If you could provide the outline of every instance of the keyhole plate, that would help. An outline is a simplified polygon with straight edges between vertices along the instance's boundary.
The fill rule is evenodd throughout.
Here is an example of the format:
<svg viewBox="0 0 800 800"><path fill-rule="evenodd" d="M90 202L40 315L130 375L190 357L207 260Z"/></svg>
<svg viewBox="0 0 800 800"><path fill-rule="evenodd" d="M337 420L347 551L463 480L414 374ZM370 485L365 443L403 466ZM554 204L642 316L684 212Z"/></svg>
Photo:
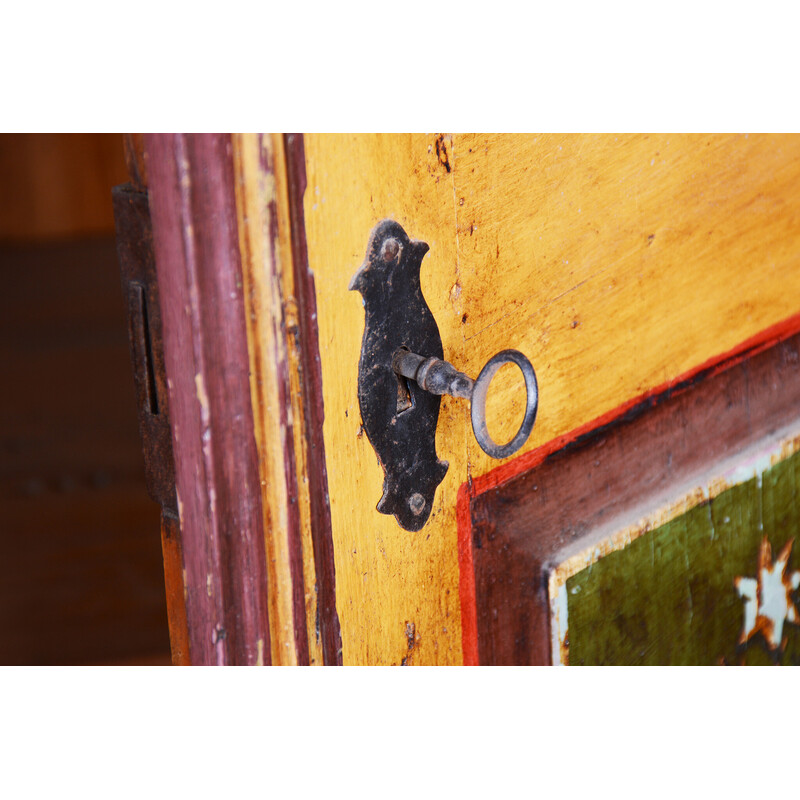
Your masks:
<svg viewBox="0 0 800 800"><path fill-rule="evenodd" d="M384 220L373 229L368 242L365 260L351 280L349 288L361 292L365 311L365 325L358 370L358 395L363 427L384 471L383 493L377 505L378 512L394 515L401 527L409 531L418 531L426 524L433 508L436 489L447 473L448 463L439 459L434 448L441 398L424 391L412 380L400 382L392 367L393 354L401 348L443 359L442 340L435 320L422 294L420 276L422 260L429 248L425 242L410 239L401 225L392 220Z"/></svg>

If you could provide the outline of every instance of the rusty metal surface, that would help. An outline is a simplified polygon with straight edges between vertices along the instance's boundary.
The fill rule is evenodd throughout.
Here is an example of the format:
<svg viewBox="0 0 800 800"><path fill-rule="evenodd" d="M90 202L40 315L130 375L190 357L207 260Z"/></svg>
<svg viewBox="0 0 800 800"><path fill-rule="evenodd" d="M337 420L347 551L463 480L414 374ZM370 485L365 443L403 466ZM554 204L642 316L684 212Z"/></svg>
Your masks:
<svg viewBox="0 0 800 800"><path fill-rule="evenodd" d="M504 458L516 452L527 440L534 424L538 407L538 384L531 362L519 351L506 349L489 359L475 382L444 359L440 332L420 289L420 265L429 248L425 242L409 239L404 229L392 220L383 220L372 230L365 260L351 280L349 288L362 293L365 310L365 327L359 364L358 394L363 426L385 472L384 492L376 510L394 515L401 526L410 532L422 529L430 514L435 491L449 467L435 455L435 438L440 396L447 395L470 400L473 432L482 449L493 458ZM512 440L502 446L493 441L486 425L486 401L490 383L498 370L506 363L515 363L523 373L526 389L526 410L522 424Z"/></svg>
<svg viewBox="0 0 800 800"><path fill-rule="evenodd" d="M443 348L438 326L422 294L420 272L422 260L429 247L422 241L411 240L397 221L383 220L372 230L364 262L348 286L362 294L365 310L365 327L359 364L358 395L363 427L385 472L383 494L377 506L379 513L393 514L404 530L418 531L426 524L431 512L436 489L447 473L448 463L436 457L435 438L441 397L422 390L415 382L397 375L393 369L393 357L401 349L443 360Z"/></svg>
<svg viewBox="0 0 800 800"><path fill-rule="evenodd" d="M140 433L143 447L147 492L160 505L165 516L178 519L175 485L175 476L168 407L166 376L164 363L161 316L153 252L152 234L147 193L136 191L129 183L112 189L117 241L117 250L127 317L131 357L137 399Z"/></svg>
<svg viewBox="0 0 800 800"><path fill-rule="evenodd" d="M467 375L459 371L448 362L435 358L427 358L402 349L395 353L392 363L393 369L398 375L414 380L425 391L438 395L448 395L465 399L471 399L474 383Z"/></svg>
<svg viewBox="0 0 800 800"><path fill-rule="evenodd" d="M538 408L538 386L535 372L529 360L517 350L504 350L492 357L482 369L478 379L474 381L448 362L435 358L427 358L401 348L393 355L392 368L397 375L410 379L427 392L437 395L447 395L470 400L473 432L481 448L490 456L497 459L508 457L518 450L528 439L534 424ZM526 387L526 406L524 418L516 434L508 443L500 445L495 442L489 433L486 420L486 402L490 384L497 371L506 363L515 363L522 372ZM402 403L402 393L398 393L398 413L406 408Z"/></svg>

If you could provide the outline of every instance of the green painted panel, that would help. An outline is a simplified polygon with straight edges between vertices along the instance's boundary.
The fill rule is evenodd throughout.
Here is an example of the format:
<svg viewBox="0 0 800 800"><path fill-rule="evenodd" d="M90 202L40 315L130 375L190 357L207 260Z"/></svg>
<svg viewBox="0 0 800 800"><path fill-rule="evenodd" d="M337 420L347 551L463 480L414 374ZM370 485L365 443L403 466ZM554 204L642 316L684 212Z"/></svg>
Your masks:
<svg viewBox="0 0 800 800"><path fill-rule="evenodd" d="M737 646L744 625L746 601L738 593L734 582L738 575L756 579L759 572L759 556L765 535L771 545L771 563L777 559L787 542L800 534L800 504L797 499L800 482L800 452L764 471L759 477L736 485L655 530L647 532L622 549L609 554L567 580L569 664L721 664L800 664L800 625L784 621L785 648L770 649L763 633L755 633L744 646ZM789 581L794 570L800 569L800 541L796 541L785 574ZM788 604L799 604L796 586Z"/></svg>

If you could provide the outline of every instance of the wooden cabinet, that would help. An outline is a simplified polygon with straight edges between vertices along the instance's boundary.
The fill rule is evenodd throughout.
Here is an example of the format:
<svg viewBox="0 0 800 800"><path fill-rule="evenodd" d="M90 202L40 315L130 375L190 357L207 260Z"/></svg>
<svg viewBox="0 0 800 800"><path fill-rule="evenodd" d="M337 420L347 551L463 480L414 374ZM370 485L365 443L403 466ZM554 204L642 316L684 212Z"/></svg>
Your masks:
<svg viewBox="0 0 800 800"><path fill-rule="evenodd" d="M798 524L796 451L800 314L800 137L760 135L317 135L152 136L145 139L183 541L186 609L193 662L345 663L349 664L795 662L798 658L797 594L800 562L791 545ZM539 416L529 441L509 460L494 462L476 445L466 402L444 397L436 437L437 454L450 463L426 526L412 533L376 510L384 474L361 424L356 384L365 313L358 293L347 291L376 222L390 217L431 248L422 263L422 290L440 328L445 358L473 378L492 354L509 347L525 352L538 372ZM507 366L491 384L488 427L497 440L510 437L520 420L525 402L520 373Z"/></svg>

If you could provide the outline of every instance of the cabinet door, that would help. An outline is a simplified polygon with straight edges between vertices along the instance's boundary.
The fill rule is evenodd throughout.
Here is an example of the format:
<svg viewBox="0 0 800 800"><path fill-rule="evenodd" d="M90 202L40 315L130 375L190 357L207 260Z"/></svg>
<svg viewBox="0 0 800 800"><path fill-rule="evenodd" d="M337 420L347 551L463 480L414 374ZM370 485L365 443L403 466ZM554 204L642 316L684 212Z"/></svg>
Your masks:
<svg viewBox="0 0 800 800"><path fill-rule="evenodd" d="M799 137L764 136L455 136L305 136L307 187L304 205L310 267L316 279L332 530L344 660L350 663L504 663L591 662L714 662L777 656L782 647L794 654L793 602L799 556L787 549L797 524L792 453L797 347L793 341L758 355L752 353L797 331L800 281ZM361 428L356 383L364 313L360 298L345 287L365 254L367 234L379 219L390 217L431 248L422 265L422 288L442 332L445 357L474 378L494 352L513 347L528 355L539 375L540 405L534 432L520 454L498 464L483 453L472 436L466 402L444 398L436 451L451 464L426 527L412 534L375 510L384 475ZM490 388L489 425L509 439L525 407L520 372L506 367ZM764 568L783 575L753 584ZM774 617L773 639L763 634Z"/></svg>
<svg viewBox="0 0 800 800"><path fill-rule="evenodd" d="M234 136L230 144L250 367L252 411L261 482L272 661L360 664L560 663L726 663L796 661L798 558L791 546L797 524L795 448L797 333L800 328L800 137L739 135L315 135L277 137ZM473 378L494 353L510 347L527 354L539 377L539 412L531 437L517 454L499 463L486 456L472 436L468 402L443 397L436 436L436 453L450 464L424 528L411 533L377 510L385 475L361 423L357 385L365 307L347 284L365 257L370 231L386 217L429 246L421 271L422 291L439 325L445 358ZM511 438L526 401L520 373L507 366L491 383L488 426L496 441Z"/></svg>

